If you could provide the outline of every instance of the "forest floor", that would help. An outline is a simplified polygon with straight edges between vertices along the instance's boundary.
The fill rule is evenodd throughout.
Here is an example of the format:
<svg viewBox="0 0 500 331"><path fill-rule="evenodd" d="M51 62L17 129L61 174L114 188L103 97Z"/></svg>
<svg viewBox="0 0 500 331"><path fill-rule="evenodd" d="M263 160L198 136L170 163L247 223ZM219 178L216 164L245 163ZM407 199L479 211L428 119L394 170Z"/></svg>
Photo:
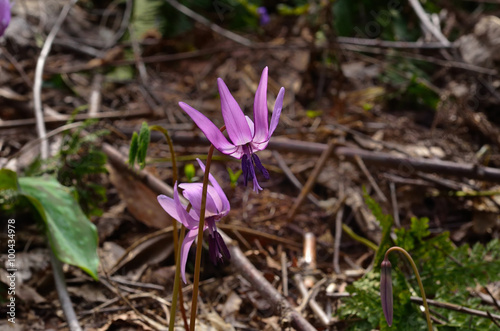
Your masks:
<svg viewBox="0 0 500 331"><path fill-rule="evenodd" d="M239 180L231 186L230 173L239 171L241 162L216 151L211 169L229 198L231 209L219 226L291 307L299 307L303 317L318 329L345 330L352 321L338 313L348 293L345 288L371 271L376 252L343 230L341 225L378 246L383 239L380 222L365 203L368 195L393 219L395 229L412 227L412 218L427 218L430 238L448 232L453 246L485 244L500 237L500 150L499 83L494 50L483 63L462 56L466 42L444 45L437 42L372 44L361 38L336 38L331 31L318 41L317 26L309 26L308 22L279 17L253 34L240 31L212 30L198 21L190 31L168 39L153 31L137 37L129 28L126 5L90 11L78 4L70 10L46 58L41 95L50 151L54 155L69 142L59 129L70 120L82 124L70 127L71 132L84 128L79 134L107 154L106 173L85 175L83 182L104 186L106 199L97 203L103 214L91 217L99 235L99 282L75 266L64 265L67 287L80 323L87 330L148 330L167 325L175 268L172 237L172 220L156 201L160 186L151 184L152 176L171 188L173 184L171 155L163 135L152 132L145 169L126 167L131 136L145 122L168 129L174 143L180 182L187 182L186 165L193 164L197 170L195 180L203 178L194 158L206 159L209 145L202 132L178 105L181 100L199 110L220 127L223 123L216 78L222 78L245 113L251 117L255 92L264 66L269 68L268 103L271 108L281 86L286 90L280 122L267 149L257 154L270 173L269 181L259 177L263 191L257 194ZM33 91L38 83L35 72L42 45L63 7L54 0L41 12L36 1L17 1L12 22L0 44L0 165L24 174L32 170L40 150L34 108ZM231 261L216 267L203 255L197 329L283 330L291 322ZM46 240L37 224L25 212L17 213L17 323L0 322L14 330L67 329L55 288ZM469 296L490 301L493 312L500 299L500 278L472 289ZM483 23L489 16L475 15L462 35L472 38L477 24L500 29L497 21ZM186 310L189 316L194 261L187 264L188 284L183 287ZM413 68L398 65L406 62L423 66L429 75L419 76ZM382 80L381 76L402 78L400 85ZM2 270L0 281L7 285L6 270ZM78 158L90 148L82 147L74 157ZM8 256L1 247L2 267ZM0 320L8 315L2 303ZM184 329L180 314L176 327Z"/></svg>

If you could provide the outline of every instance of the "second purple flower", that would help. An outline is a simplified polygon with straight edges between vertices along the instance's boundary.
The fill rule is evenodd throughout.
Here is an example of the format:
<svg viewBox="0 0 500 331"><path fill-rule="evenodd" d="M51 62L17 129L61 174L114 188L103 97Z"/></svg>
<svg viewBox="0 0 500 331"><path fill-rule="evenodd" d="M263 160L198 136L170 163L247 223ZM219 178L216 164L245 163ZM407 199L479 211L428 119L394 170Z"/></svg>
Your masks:
<svg viewBox="0 0 500 331"><path fill-rule="evenodd" d="M181 246L181 254L180 258L182 279L186 283L185 269L190 248L197 236L199 229L199 217L201 208L202 192L203 183L184 183L179 185L175 182L173 199L164 195L159 195L157 199L160 204L168 214L182 224L189 230ZM221 187L210 173L209 178L210 184L207 188L207 195L205 215L205 222L203 230L209 230L209 255L213 264L216 265L230 259L230 253L222 237L217 230L216 223L229 212L230 208L229 202ZM190 203L192 207L188 213L186 206L181 203L177 189L178 185L183 190L183 195ZM198 158L197 161L204 172L206 167Z"/></svg>
<svg viewBox="0 0 500 331"><path fill-rule="evenodd" d="M278 124L283 104L285 89L281 88L276 99L270 125L268 123L267 91L268 75L268 69L266 66L263 71L256 93L254 101L254 108L253 121L249 117L245 115L222 79L218 77L218 88L220 93L222 114L230 141L222 134L215 124L204 115L184 102L179 103L180 107L189 115L210 141L220 152L242 160L242 168L245 186L249 180L253 180L253 190L257 192L262 189L259 184L256 175L255 168L260 171L265 178L269 180L269 174L260 161L255 152L263 150L267 147L270 138Z"/></svg>

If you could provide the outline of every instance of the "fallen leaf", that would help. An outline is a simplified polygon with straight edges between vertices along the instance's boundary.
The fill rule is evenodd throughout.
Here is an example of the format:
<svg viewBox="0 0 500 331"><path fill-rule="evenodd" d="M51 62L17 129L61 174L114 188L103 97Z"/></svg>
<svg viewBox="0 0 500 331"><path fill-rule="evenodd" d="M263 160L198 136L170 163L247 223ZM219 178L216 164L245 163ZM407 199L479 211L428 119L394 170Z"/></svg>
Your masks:
<svg viewBox="0 0 500 331"><path fill-rule="evenodd" d="M159 204L157 201L157 195L145 185L131 174L117 170L112 166L107 166L110 176L110 180L117 190L122 200L126 203L128 211L138 220L148 226L159 229L164 228L172 224L172 220Z"/></svg>

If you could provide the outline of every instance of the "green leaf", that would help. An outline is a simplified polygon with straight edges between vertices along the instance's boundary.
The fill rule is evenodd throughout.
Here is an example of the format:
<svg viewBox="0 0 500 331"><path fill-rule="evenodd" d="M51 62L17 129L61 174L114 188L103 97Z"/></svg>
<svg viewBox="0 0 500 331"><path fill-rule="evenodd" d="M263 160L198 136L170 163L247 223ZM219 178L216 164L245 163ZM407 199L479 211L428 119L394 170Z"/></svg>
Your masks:
<svg viewBox="0 0 500 331"><path fill-rule="evenodd" d="M19 196L18 187L17 176L16 172L6 169L0 169L0 212L3 210L8 210L15 207L17 199Z"/></svg>
<svg viewBox="0 0 500 331"><path fill-rule="evenodd" d="M144 168L146 164L146 160L147 152L150 140L150 130L148 125L145 121L144 123L143 121L141 129L139 134L138 143L137 161L141 168L142 169Z"/></svg>
<svg viewBox="0 0 500 331"><path fill-rule="evenodd" d="M99 261L97 254L97 249L98 239L96 227L87 218L82 211L79 205L70 193L69 189L60 184L56 179L47 177L26 177L18 179L23 194L31 203L45 223L46 231L51 247L55 254L61 261L79 267L97 280L97 268Z"/></svg>
<svg viewBox="0 0 500 331"><path fill-rule="evenodd" d="M423 238L428 236L431 233L428 229L429 218L420 218L412 217L411 220L411 225L410 229L412 233L418 240L422 240Z"/></svg>
<svg viewBox="0 0 500 331"><path fill-rule="evenodd" d="M237 183L238 179L242 173L242 170L240 169L236 172L234 173L231 168L228 167L227 170L230 177L230 184L232 188L235 188Z"/></svg>
<svg viewBox="0 0 500 331"><path fill-rule="evenodd" d="M114 67L111 71L106 74L106 78L108 81L121 82L130 80L134 78L134 69L130 66L120 66L118 67Z"/></svg>
<svg viewBox="0 0 500 331"><path fill-rule="evenodd" d="M133 167L136 159L137 157L138 149L139 145L138 140L139 136L138 136L137 132L134 132L132 136L129 151L129 156L128 163L130 167Z"/></svg>
<svg viewBox="0 0 500 331"><path fill-rule="evenodd" d="M0 191L7 190L16 190L18 189L17 176L16 172L6 169L0 169Z"/></svg>
<svg viewBox="0 0 500 331"><path fill-rule="evenodd" d="M158 30L163 30L167 22L165 17L163 17L161 9L164 1L156 0L134 0L133 14L131 18L131 24L135 32L136 38L142 39L148 31Z"/></svg>

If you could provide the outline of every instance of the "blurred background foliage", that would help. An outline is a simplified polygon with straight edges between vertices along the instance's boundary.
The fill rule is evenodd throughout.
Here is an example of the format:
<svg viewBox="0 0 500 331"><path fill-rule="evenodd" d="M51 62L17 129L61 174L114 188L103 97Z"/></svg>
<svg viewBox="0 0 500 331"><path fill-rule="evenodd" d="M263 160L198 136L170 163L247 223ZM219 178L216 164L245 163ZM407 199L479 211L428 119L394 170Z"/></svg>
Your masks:
<svg viewBox="0 0 500 331"><path fill-rule="evenodd" d="M237 33L257 35L262 41L290 34L301 33L294 27L307 25L315 39L314 44L319 45L336 36L375 39L391 41L416 41L428 38L421 33L420 21L407 1L393 0L369 0L353 1L349 0L321 1L290 0L286 1L256 0L181 0L180 3L214 23ZM428 62L420 61L392 52L388 52L380 57L385 57L383 68L375 84L383 85L387 89L383 96L383 101L390 102L393 108L406 108L410 107L414 110L436 110L439 104L439 96L432 87L431 77L439 67ZM175 9L166 0L135 0L133 4L131 23L138 39L160 36L168 41L177 37L185 51L196 49L196 34L192 33L196 25L194 21ZM462 1L425 1L421 4L428 13L437 17L444 11L454 11L459 15L473 12L479 8L484 15L498 8L493 4ZM317 61L322 62L321 66L331 65L339 71L339 64L345 61L336 51L330 50L325 54L317 50ZM462 32L454 28L447 34L452 41L472 28L464 24ZM259 9L265 8L270 18L269 24L261 25ZM133 59L133 53L125 55ZM125 38L131 37L126 33Z"/></svg>

